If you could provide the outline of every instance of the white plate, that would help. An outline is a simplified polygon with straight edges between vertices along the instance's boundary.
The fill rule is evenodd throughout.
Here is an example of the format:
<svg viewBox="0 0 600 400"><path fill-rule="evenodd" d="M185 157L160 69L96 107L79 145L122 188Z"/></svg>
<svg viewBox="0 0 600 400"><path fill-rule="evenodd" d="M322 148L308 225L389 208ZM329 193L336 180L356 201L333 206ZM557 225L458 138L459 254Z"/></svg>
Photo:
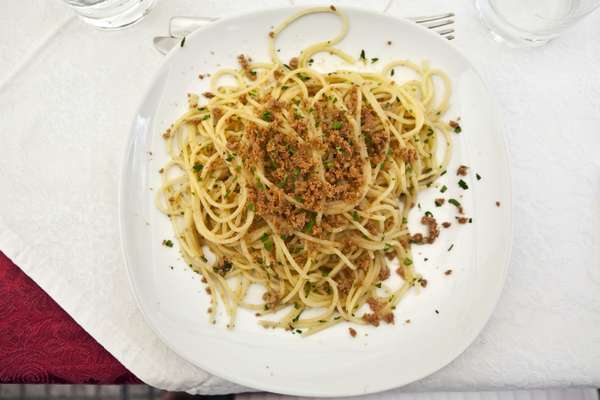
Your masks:
<svg viewBox="0 0 600 400"><path fill-rule="evenodd" d="M147 93L135 118L122 172L120 207L122 243L134 294L148 323L168 346L184 358L211 373L240 384L263 390L296 395L337 396L365 394L401 386L427 376L452 361L471 343L489 318L499 297L505 279L511 242L510 183L507 153L500 122L491 97L477 73L463 55L444 39L412 23L358 9L344 9L350 19L350 32L340 47L357 56L364 48L368 57L379 57L378 67L393 59L429 60L432 65L444 69L452 79L454 90L449 118L462 117L462 134L454 135L455 147L448 172L439 183L449 187L445 197L458 197L474 223L444 229L435 245L414 248L416 269L430 282L425 290L411 292L396 310L396 324L372 329L360 327L358 338L351 338L344 324L307 338L285 332L260 328L251 313L241 313L236 329L228 331L223 324L209 325L206 313L208 299L198 278L182 261L176 246L170 249L160 245L163 239L174 239L168 219L155 210L153 198L159 179L158 170L167 159L161 134L186 108L186 93L206 91L207 80L199 80L197 75L235 64L239 53L249 54L256 60L267 60L267 32L294 11L293 7L267 10L219 21L188 36L184 47L178 47L169 54ZM282 59L288 59L305 46L333 35L340 25L332 14L312 15L293 25L278 41ZM433 199L440 196L439 189L433 187L419 197L422 211L413 210L410 222L417 229L419 216L426 210L434 211L439 221L453 218L451 207L434 208ZM465 191L457 187L456 167L461 164L471 166L471 172L466 179L470 189ZM314 66L333 68L335 63L325 64L316 61ZM454 271L449 277L443 274L449 267ZM475 180L475 171L483 177Z"/></svg>

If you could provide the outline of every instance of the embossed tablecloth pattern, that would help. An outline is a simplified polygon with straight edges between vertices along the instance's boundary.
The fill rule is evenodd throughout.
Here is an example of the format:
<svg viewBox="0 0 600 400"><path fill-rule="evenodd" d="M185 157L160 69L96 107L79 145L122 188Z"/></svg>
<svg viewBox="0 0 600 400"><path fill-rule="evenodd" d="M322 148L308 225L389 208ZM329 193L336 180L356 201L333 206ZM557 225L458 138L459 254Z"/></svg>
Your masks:
<svg viewBox="0 0 600 400"><path fill-rule="evenodd" d="M139 383L138 379L128 371L78 325L38 286L7 258L0 251L0 383L97 383L106 384Z"/></svg>
<svg viewBox="0 0 600 400"><path fill-rule="evenodd" d="M27 1L3 0L0 9L0 249L50 295L76 321L140 379L157 387L215 393L242 389L199 370L169 351L145 324L129 291L119 247L117 189L119 167L133 113L162 58L152 47L150 37L165 33L169 16L196 14L220 16L288 1L178 0L161 1L144 22L119 32L97 32L71 16L59 1L35 0ZM390 13L396 15L422 15L449 9L457 12L457 47L461 48L485 77L503 109L511 156L514 202L514 248L508 280L499 305L484 331L469 349L446 368L404 390L462 390L519 387L581 385L600 385L600 154L600 14L596 14L553 43L543 48L514 50L495 43L478 22L470 0L443 2L432 0L395 0Z"/></svg>

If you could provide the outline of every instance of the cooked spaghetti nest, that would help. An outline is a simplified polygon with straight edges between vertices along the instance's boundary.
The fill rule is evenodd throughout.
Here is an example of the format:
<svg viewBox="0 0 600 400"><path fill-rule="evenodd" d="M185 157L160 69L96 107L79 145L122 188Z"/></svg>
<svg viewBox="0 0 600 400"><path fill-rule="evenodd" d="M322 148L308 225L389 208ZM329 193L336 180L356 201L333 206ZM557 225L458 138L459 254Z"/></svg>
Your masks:
<svg viewBox="0 0 600 400"><path fill-rule="evenodd" d="M199 95L189 95L189 109L163 134L170 159L161 171L162 185L155 200L160 210L170 218L183 256L192 269L201 274L211 298L208 318L215 323L220 299L229 317L228 327L234 327L238 308L251 310L261 318L277 313L277 318L263 318L258 322L266 327L283 328L308 335L344 321L359 324L393 323L395 307L410 288L427 284L414 270L410 243L432 243L438 233L435 221L422 217L429 230L427 235L409 233L406 220L419 192L430 185L446 170L451 151L450 128L441 119L448 107L451 85L444 72L405 60L390 62L379 73L339 70L322 74L311 67L313 55L327 52L352 64L361 63L334 46L344 38L348 29L347 17L333 7L315 7L296 13L268 34L271 62L259 63L240 56L240 69L223 69L213 74L207 104L199 105ZM274 44L281 31L304 14L332 12L342 20L342 31L333 39L308 47L286 65L279 58ZM388 259L398 258L401 283L397 288L385 284L390 274ZM401 68L412 70L418 78L400 84L393 80L393 70ZM262 301L251 303L247 292L255 285L263 289ZM434 77L444 83L442 94L436 93ZM220 84L226 75L233 85Z"/></svg>

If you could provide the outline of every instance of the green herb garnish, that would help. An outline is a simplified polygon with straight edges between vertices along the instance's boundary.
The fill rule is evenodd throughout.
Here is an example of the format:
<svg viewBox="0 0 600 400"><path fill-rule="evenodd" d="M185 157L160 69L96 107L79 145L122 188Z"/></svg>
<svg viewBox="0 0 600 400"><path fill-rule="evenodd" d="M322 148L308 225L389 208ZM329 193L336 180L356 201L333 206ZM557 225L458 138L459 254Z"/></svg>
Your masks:
<svg viewBox="0 0 600 400"><path fill-rule="evenodd" d="M169 247L173 247L173 242L170 240L163 240L162 243L164 246Z"/></svg>
<svg viewBox="0 0 600 400"><path fill-rule="evenodd" d="M360 59L364 61L366 61L366 58L365 51L363 48L360 53Z"/></svg>
<svg viewBox="0 0 600 400"><path fill-rule="evenodd" d="M314 225L316 221L314 215L312 215L308 223L306 225L304 231L307 233L311 233Z"/></svg>
<svg viewBox="0 0 600 400"><path fill-rule="evenodd" d="M463 190L467 190L468 189L468 185L467 184L464 180L460 179L458 182L458 184Z"/></svg>
<svg viewBox="0 0 600 400"><path fill-rule="evenodd" d="M460 209L462 207L460 203L461 202L459 202L455 199L452 198L448 200L449 203Z"/></svg>
<svg viewBox="0 0 600 400"><path fill-rule="evenodd" d="M261 117L264 121L271 122L273 120L273 116L271 112L270 111L266 111L264 112L263 112Z"/></svg>
<svg viewBox="0 0 600 400"><path fill-rule="evenodd" d="M263 244L264 248L268 251L272 251L273 247L273 242L271 237L265 232L260 238L260 239Z"/></svg>
<svg viewBox="0 0 600 400"><path fill-rule="evenodd" d="M445 193L447 190L447 186L445 185L443 185L440 190L441 193Z"/></svg>
<svg viewBox="0 0 600 400"><path fill-rule="evenodd" d="M340 130L342 128L343 124L341 121L334 121L332 125L332 128L336 130Z"/></svg>
<svg viewBox="0 0 600 400"><path fill-rule="evenodd" d="M203 165L199 163L195 163L193 167L194 171L197 172L201 172L203 169Z"/></svg>

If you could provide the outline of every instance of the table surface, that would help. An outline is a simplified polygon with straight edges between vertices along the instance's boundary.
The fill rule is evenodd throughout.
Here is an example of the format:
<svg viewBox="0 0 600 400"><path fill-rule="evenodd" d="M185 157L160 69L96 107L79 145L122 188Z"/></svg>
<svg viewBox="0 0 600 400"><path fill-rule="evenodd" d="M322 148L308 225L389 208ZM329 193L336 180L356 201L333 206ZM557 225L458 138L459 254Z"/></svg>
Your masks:
<svg viewBox="0 0 600 400"><path fill-rule="evenodd" d="M0 248L99 342L143 381L161 388L219 393L240 389L190 366L167 349L146 325L133 300L122 267L118 229L118 169L131 120L139 100L163 58L152 48L151 36L166 34L168 19L174 15L225 15L247 9L286 4L288 0L179 0L159 1L155 10L140 24L118 32L99 32L74 19L61 1L35 0L0 0L0 190ZM557 40L538 49L511 49L492 41L478 21L472 0L455 0L450 5L457 14L457 39L455 43L482 73L504 112L513 179L514 249L505 290L488 325L469 349L446 368L402 390L434 391L600 385L600 229L600 156L600 11ZM62 380L111 382L133 378L63 313L58 306L4 257L0 263L0 379L7 381ZM425 15L441 11L439 0L395 0L389 12L393 15Z"/></svg>
<svg viewBox="0 0 600 400"><path fill-rule="evenodd" d="M111 384L140 383L139 379L124 367L83 329L48 295L0 251L0 348L2 352L0 359L0 383L66 383Z"/></svg>

